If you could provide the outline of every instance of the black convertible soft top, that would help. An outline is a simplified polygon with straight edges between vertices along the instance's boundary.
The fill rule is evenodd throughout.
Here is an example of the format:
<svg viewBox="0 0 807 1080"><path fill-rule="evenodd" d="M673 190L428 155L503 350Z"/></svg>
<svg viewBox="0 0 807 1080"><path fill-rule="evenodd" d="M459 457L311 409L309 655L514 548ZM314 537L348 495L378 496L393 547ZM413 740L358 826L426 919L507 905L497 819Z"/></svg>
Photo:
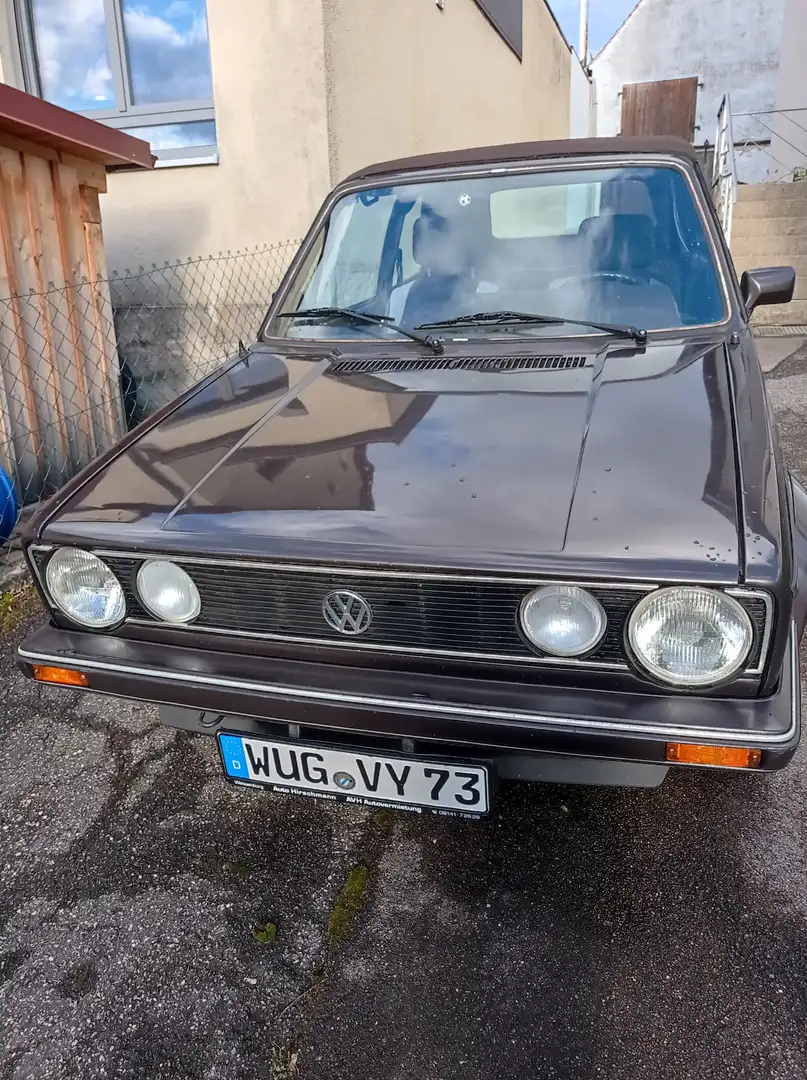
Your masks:
<svg viewBox="0 0 807 1080"><path fill-rule="evenodd" d="M370 165L351 174L346 180L351 181L380 175L453 166L494 164L502 162L608 155L637 154L673 155L691 160L700 160L698 152L690 143L680 138L662 136L623 137L579 139L521 143L456 150L396 159Z"/></svg>

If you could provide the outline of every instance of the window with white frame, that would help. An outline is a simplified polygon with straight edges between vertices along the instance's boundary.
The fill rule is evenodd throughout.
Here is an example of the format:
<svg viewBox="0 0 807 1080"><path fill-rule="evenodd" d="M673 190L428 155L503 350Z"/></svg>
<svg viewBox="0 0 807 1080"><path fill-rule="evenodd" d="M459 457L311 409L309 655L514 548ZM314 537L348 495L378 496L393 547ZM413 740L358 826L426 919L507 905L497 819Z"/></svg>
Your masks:
<svg viewBox="0 0 807 1080"><path fill-rule="evenodd" d="M27 90L60 106L76 111L149 141L161 164L216 160L216 134L205 0L16 0L20 41Z"/></svg>

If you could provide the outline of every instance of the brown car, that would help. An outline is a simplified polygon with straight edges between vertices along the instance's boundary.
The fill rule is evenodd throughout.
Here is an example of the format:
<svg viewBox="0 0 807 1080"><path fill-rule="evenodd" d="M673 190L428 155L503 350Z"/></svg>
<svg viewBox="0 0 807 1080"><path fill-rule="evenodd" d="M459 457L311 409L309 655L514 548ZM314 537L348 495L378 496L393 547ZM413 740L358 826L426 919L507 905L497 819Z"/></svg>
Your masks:
<svg viewBox="0 0 807 1080"><path fill-rule="evenodd" d="M807 496L782 463L749 323L753 306L790 300L795 276L790 268L759 270L738 281L692 147L671 139L613 139L486 148L375 165L347 179L329 195L275 297L254 344L148 421L60 492L30 525L25 548L51 619L19 648L19 664L32 677L159 703L164 723L217 738L227 779L321 798L477 817L489 812L497 778L646 786L660 784L671 764L771 771L790 761L800 734L798 647L807 614Z"/></svg>

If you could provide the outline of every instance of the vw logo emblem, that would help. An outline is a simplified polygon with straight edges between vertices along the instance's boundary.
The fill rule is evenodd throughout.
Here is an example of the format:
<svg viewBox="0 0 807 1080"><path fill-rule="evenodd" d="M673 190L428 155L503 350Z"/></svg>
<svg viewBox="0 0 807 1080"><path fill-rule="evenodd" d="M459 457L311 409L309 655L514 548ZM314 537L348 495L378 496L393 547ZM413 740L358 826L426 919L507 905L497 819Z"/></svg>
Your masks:
<svg viewBox="0 0 807 1080"><path fill-rule="evenodd" d="M327 594L322 605L322 610L325 620L333 629L342 634L350 636L356 636L366 631L372 622L373 614L372 609L365 599L359 594L348 590L336 590Z"/></svg>
<svg viewBox="0 0 807 1080"><path fill-rule="evenodd" d="M353 776L346 772L340 771L333 774L333 778L338 787L344 790L350 790L355 787L356 782Z"/></svg>

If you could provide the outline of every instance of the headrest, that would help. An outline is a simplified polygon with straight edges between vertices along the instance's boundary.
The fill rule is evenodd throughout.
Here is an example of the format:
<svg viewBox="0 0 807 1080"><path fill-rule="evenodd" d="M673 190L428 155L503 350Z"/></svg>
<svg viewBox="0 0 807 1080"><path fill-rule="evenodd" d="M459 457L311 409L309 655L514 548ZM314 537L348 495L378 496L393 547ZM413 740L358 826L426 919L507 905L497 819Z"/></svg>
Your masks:
<svg viewBox="0 0 807 1080"><path fill-rule="evenodd" d="M424 210L416 220L413 227L412 249L414 258L421 266L430 267L430 254L443 238L447 239L450 229L448 219L432 211Z"/></svg>
<svg viewBox="0 0 807 1080"><path fill-rule="evenodd" d="M467 262L467 238L463 238L462 230L457 227L457 223L429 208L425 208L415 222L413 228L412 250L414 259L422 268L441 274L455 275L463 272Z"/></svg>
<svg viewBox="0 0 807 1080"><path fill-rule="evenodd" d="M589 217L581 221L578 231L578 235L584 236L591 232L591 230L597 226L597 223L602 220L598 217Z"/></svg>
<svg viewBox="0 0 807 1080"><path fill-rule="evenodd" d="M591 271L629 273L645 269L653 262L655 251L655 232L652 220L644 214L607 214L591 223L584 232L591 247Z"/></svg>

